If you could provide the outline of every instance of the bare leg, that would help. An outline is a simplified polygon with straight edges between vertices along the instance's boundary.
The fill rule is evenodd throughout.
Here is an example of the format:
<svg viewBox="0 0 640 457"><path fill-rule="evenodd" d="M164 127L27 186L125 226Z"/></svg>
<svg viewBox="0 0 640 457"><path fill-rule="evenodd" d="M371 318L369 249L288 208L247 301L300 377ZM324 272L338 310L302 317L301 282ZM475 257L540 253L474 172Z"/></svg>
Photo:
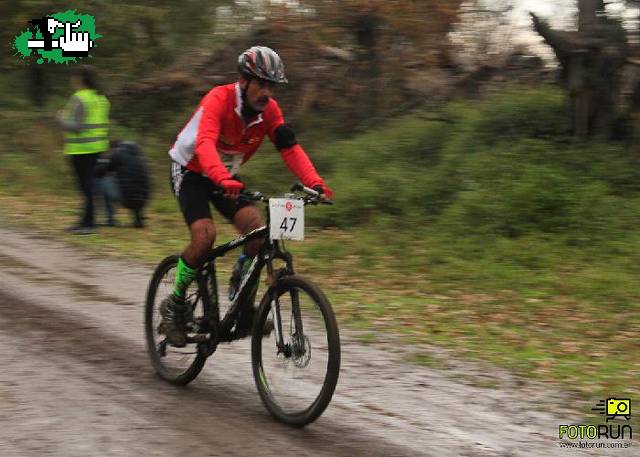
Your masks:
<svg viewBox="0 0 640 457"><path fill-rule="evenodd" d="M215 241L216 235L216 230L212 219L206 218L197 220L190 225L191 239L190 243L185 249L182 255L185 262L193 268L198 268L204 260L208 251Z"/></svg>
<svg viewBox="0 0 640 457"><path fill-rule="evenodd" d="M247 206L240 209L234 216L234 225L241 234L245 234L262 226L263 224L262 219L256 206ZM264 240L263 237L252 241L245 245L245 253L250 257L254 257L258 252Z"/></svg>
<svg viewBox="0 0 640 457"><path fill-rule="evenodd" d="M177 347L185 347L187 340L187 336L185 328L185 317L188 310L185 301L185 295L190 283L195 279L198 269L204 260L209 249L215 240L215 227L211 218L204 218L196 221L190 225L191 240L178 261L173 293L160 304L160 311L163 318L162 325L170 343Z"/></svg>

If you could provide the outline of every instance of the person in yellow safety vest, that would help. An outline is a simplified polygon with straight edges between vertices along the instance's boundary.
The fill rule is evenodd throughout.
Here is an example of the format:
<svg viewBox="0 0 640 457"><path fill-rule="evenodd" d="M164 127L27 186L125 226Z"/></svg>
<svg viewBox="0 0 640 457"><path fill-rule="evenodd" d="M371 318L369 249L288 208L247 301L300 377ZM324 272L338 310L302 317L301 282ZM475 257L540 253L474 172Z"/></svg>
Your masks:
<svg viewBox="0 0 640 457"><path fill-rule="evenodd" d="M74 234L89 234L95 231L94 198L98 194L104 197L103 185L99 179L94 178L94 169L101 154L109 150L109 142L108 137L110 104L107 98L98 91L96 74L93 68L88 66L80 66L71 79L71 85L75 91L67 104L66 108L58 113L57 120L64 132L64 152L69 158L73 169L76 175L78 184L85 198L84 213L80 222L67 230ZM105 205L107 220L107 225L115 226L114 212L110 202L105 198Z"/></svg>

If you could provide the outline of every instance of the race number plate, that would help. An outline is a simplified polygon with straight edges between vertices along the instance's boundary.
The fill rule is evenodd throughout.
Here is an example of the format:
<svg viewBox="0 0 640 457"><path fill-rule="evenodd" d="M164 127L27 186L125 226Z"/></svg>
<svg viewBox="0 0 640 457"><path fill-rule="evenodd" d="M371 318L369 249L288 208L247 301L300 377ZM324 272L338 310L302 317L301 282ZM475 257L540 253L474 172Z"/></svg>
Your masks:
<svg viewBox="0 0 640 457"><path fill-rule="evenodd" d="M270 238L273 240L281 239L288 240L304 240L304 205L302 201L296 199L276 198L274 199L269 199L269 206L271 226L270 229Z"/></svg>

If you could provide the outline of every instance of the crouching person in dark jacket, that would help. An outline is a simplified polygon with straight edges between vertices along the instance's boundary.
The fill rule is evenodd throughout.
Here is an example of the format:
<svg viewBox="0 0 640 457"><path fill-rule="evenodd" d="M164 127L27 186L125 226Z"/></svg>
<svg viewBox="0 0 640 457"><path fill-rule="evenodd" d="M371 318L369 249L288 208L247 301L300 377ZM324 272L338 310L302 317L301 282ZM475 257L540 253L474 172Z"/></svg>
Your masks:
<svg viewBox="0 0 640 457"><path fill-rule="evenodd" d="M111 149L108 155L101 159L96 168L96 176L101 177L108 173L115 175L118 198L123 207L131 210L133 214L135 227L144 227L143 209L150 197L150 180L149 171L139 146L135 142L123 141L114 141L110 143Z"/></svg>

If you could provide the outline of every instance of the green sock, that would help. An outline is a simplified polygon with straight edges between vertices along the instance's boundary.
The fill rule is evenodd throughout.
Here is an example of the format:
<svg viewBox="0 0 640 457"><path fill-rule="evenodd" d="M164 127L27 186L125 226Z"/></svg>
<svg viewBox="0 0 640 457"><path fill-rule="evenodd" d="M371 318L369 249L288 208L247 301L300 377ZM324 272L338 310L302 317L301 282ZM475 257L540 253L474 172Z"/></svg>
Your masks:
<svg viewBox="0 0 640 457"><path fill-rule="evenodd" d="M177 273L174 285L174 289L173 293L176 297L183 298L188 287L195 278L196 277L197 269L190 268L186 263L181 256L178 261L177 269Z"/></svg>

